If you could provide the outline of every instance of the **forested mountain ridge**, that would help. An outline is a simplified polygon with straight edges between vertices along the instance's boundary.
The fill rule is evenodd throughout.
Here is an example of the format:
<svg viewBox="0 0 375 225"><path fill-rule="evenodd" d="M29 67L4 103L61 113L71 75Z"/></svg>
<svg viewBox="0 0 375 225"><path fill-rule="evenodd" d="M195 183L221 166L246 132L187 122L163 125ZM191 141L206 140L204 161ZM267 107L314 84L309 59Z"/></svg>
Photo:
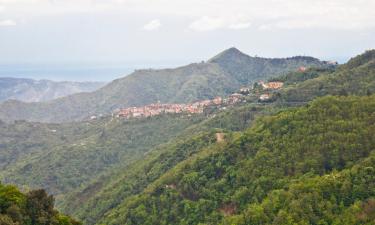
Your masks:
<svg viewBox="0 0 375 225"><path fill-rule="evenodd" d="M84 92L91 92L96 90L105 85L105 83L99 82L70 82L66 81L58 82L47 80L36 80L20 78L9 78L5 77L0 79L0 102L2 102L10 99L17 100L25 102L39 102L46 101L58 98L77 93Z"/></svg>
<svg viewBox="0 0 375 225"><path fill-rule="evenodd" d="M107 114L118 108L144 105L160 101L164 103L183 103L220 96L227 95L237 90L242 86L247 85L259 79L265 79L285 73L303 66L307 67L326 66L326 63L310 57L296 57L280 59L270 59L246 56L234 47L223 52L205 63L195 63L173 69L149 70L138 70L123 78L115 80L97 91L90 93L77 94L45 103L24 103L16 101L9 101L0 105L0 119L5 121L20 120L25 120L47 122L61 122L82 120L96 114Z"/></svg>
<svg viewBox="0 0 375 225"><path fill-rule="evenodd" d="M220 65L226 72L230 74L238 81L243 85L247 85L256 81L261 80L265 80L270 77L280 75L290 71L296 71L300 67L306 65L309 67L318 67L327 66L325 63L315 58L306 56L298 56L287 58L272 58L252 57L242 53L238 49L234 48L230 48L207 61L210 63L214 63Z"/></svg>

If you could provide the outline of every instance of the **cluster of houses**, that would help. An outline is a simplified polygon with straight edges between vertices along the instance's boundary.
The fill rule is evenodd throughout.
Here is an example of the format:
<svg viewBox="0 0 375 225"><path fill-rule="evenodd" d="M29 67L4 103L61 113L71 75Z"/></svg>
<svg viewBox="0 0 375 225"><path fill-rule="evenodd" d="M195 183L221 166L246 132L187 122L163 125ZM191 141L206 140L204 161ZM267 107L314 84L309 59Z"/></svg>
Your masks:
<svg viewBox="0 0 375 225"><path fill-rule="evenodd" d="M259 82L263 89L268 90L266 89L270 90L274 90L282 88L284 84L283 82L268 82L266 83L262 81Z"/></svg>
<svg viewBox="0 0 375 225"><path fill-rule="evenodd" d="M149 117L154 116L165 113L187 113L192 114L203 113L204 109L209 106L216 106L225 104L226 105L232 105L240 102L243 95L238 93L235 93L224 99L220 97L217 97L211 100L204 100L186 104L164 104L156 103L140 107L133 107L121 109L117 112L117 117L126 118L126 119L135 118Z"/></svg>
<svg viewBox="0 0 375 225"><path fill-rule="evenodd" d="M192 114L203 113L204 109L209 106L215 106L223 104L227 104L229 105L234 104L240 101L242 96L241 94L234 94L225 99L221 98L222 97L217 97L211 100L206 100L185 104L164 104L156 103L140 107L133 107L121 109L118 111L117 116L118 117L129 119L132 118L139 118L155 116L160 114L167 113L187 113Z"/></svg>
<svg viewBox="0 0 375 225"><path fill-rule="evenodd" d="M148 105L141 107L133 107L121 109L117 115L119 116L117 117L128 118L133 118L146 117L155 116L164 113L180 113L184 112L193 113L202 113L203 111L204 106L208 106L208 102L204 101L200 101L202 102L198 102L191 104L163 104L157 103Z"/></svg>
<svg viewBox="0 0 375 225"><path fill-rule="evenodd" d="M268 92L270 91L279 89L283 87L284 83L282 82L268 82L266 83L262 81L259 82L264 91L265 89L266 93L264 93L259 96L259 100L262 101L266 101L270 100L271 96L272 95Z"/></svg>
<svg viewBox="0 0 375 225"><path fill-rule="evenodd" d="M150 117L158 115L165 113L172 113L176 114L181 113L195 114L204 112L204 109L210 106L231 105L241 102L244 96L248 94L252 90L249 88L241 88L239 93L235 93L226 98L217 97L213 99L209 100L204 100L186 104L166 104L156 103L144 106L138 107L132 107L120 109L116 112L116 116L119 117L128 119L133 118L139 118ZM281 88L283 86L283 82L265 82L261 81L257 83L261 85L261 86L266 92L259 97L259 101L265 101L269 100L271 96L268 91L276 90Z"/></svg>

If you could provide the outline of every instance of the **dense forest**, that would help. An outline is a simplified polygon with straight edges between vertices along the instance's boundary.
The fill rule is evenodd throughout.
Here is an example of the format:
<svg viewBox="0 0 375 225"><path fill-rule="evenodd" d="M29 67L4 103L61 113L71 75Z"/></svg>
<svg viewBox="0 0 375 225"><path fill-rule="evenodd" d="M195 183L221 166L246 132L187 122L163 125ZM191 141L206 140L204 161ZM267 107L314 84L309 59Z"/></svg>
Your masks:
<svg viewBox="0 0 375 225"><path fill-rule="evenodd" d="M54 208L54 198L46 193L43 189L30 191L25 194L21 192L14 186L0 184L0 224L3 225L80 225L81 223L67 216L61 214L56 210Z"/></svg>

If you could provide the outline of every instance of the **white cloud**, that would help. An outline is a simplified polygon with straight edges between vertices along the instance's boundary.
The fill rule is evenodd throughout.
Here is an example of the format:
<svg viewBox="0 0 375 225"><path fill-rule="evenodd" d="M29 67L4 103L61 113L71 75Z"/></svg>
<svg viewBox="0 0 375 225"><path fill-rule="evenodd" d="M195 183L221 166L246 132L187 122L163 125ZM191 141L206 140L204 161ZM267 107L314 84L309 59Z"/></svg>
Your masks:
<svg viewBox="0 0 375 225"><path fill-rule="evenodd" d="M193 30L194 31L211 31L219 29L233 29L237 30L242 29L246 29L250 27L252 23L248 22L247 17L243 16L244 15L240 15L233 17L234 16L222 17L214 17L204 16L194 21L189 25L189 29Z"/></svg>
<svg viewBox="0 0 375 225"><path fill-rule="evenodd" d="M209 31L218 29L223 27L224 25L224 23L222 19L218 18L214 18L206 16L205 16L191 23L189 26L190 29L196 31Z"/></svg>
<svg viewBox="0 0 375 225"><path fill-rule="evenodd" d="M272 30L272 26L269 24L263 24L259 26L258 25L258 29L263 31L267 31Z"/></svg>
<svg viewBox="0 0 375 225"><path fill-rule="evenodd" d="M249 22L245 23L247 22L243 23L232 24L228 27L231 29L239 30L240 29L246 29L250 27L251 25L251 23Z"/></svg>
<svg viewBox="0 0 375 225"><path fill-rule="evenodd" d="M161 24L160 20L156 19L154 20L153 20L143 26L143 30L150 31L158 30L161 26Z"/></svg>
<svg viewBox="0 0 375 225"><path fill-rule="evenodd" d="M9 20L0 20L0 26L14 26L18 24L15 22L16 21L11 20L7 19Z"/></svg>

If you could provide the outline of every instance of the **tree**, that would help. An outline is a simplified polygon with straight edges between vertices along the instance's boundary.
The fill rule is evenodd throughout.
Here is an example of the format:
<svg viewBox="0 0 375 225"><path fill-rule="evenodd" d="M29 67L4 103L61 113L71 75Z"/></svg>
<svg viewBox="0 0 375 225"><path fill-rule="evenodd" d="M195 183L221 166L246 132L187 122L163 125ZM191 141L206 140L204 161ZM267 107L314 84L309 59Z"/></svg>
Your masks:
<svg viewBox="0 0 375 225"><path fill-rule="evenodd" d="M53 196L48 196L48 194L42 189L38 190L36 190L32 191L27 194L26 207L26 209L27 213L31 220L32 224L45 225L50 225L54 221L54 217L57 216L57 211L54 210L54 200Z"/></svg>

